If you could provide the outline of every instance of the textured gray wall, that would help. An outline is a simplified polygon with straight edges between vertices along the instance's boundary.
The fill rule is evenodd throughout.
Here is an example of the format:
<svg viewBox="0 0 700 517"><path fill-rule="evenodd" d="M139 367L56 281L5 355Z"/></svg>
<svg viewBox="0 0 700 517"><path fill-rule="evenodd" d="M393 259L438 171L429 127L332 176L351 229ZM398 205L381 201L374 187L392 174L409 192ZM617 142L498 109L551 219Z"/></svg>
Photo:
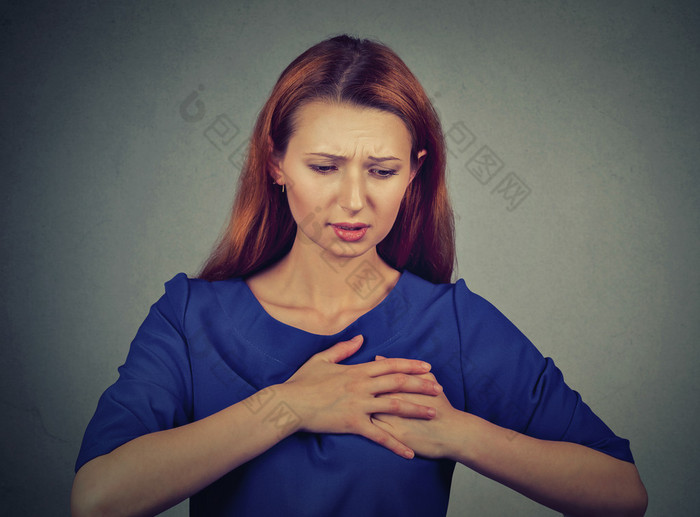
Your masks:
<svg viewBox="0 0 700 517"><path fill-rule="evenodd" d="M699 10L695 2L377 2L358 0L331 5L326 2L209 2L204 6L179 2L4 2L0 10L2 214L2 353L0 357L0 402L4 415L0 483L3 511L8 515L66 515L74 465L83 431L103 390L115 380L133 336L168 279L181 271L194 275L225 222L235 190L237 148L246 141L256 115L282 69L309 45L342 31L379 39L393 47L418 76L441 114L450 149L449 171L458 229L459 277L502 310L545 354L554 358L568 382L619 435L627 437L651 498L648 515L692 515L698 509L698 336L699 192L697 175L700 109ZM465 468L457 466L449 515L548 515L554 513ZM202 119L185 121L180 104L195 90L205 109ZM225 146L212 131L225 125L239 131ZM487 152L494 166L477 167ZM187 514L184 504L167 514Z"/></svg>

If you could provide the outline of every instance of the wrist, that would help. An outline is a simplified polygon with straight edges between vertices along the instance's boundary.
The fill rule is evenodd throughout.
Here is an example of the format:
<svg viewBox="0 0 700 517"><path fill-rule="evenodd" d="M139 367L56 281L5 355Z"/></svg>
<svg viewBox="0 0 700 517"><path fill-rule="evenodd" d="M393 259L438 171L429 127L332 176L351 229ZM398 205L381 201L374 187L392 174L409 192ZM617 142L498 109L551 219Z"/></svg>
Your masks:
<svg viewBox="0 0 700 517"><path fill-rule="evenodd" d="M455 420L452 425L456 433L451 435L447 450L447 457L468 467L479 471L485 462L490 462L493 458L493 451L497 450L504 453L511 450L513 446L513 440L521 434L508 428L502 427L476 415L456 410Z"/></svg>
<svg viewBox="0 0 700 517"><path fill-rule="evenodd" d="M445 457L468 466L476 460L479 445L482 440L480 437L486 430L483 425L489 423L483 419L470 413L454 409L449 418L448 425L448 431L445 446Z"/></svg>
<svg viewBox="0 0 700 517"><path fill-rule="evenodd" d="M301 418L295 406L293 395L293 391L289 389L289 385L284 384L276 384L265 387L246 399L242 401L251 413L259 418L262 423L272 426L282 439L300 430L301 422Z"/></svg>

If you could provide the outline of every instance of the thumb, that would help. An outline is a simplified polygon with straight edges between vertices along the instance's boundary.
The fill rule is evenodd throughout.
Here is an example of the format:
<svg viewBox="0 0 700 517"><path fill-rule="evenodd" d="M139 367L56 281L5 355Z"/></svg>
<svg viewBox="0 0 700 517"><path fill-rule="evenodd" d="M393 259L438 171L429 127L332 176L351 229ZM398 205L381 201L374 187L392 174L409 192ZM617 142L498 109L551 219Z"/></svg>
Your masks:
<svg viewBox="0 0 700 517"><path fill-rule="evenodd" d="M359 348L363 342L363 335L358 335L349 340L340 342L321 352L317 355L323 359L333 363L337 363L354 354Z"/></svg>

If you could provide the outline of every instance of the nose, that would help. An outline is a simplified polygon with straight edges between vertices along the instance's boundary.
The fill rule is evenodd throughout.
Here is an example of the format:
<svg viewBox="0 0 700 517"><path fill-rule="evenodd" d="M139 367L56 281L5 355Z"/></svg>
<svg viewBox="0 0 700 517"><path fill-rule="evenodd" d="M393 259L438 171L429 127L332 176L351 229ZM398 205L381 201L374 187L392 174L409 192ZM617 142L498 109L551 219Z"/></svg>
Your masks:
<svg viewBox="0 0 700 517"><path fill-rule="evenodd" d="M361 171L349 170L345 172L339 184L338 203L340 207L349 212L359 212L365 205L365 181Z"/></svg>

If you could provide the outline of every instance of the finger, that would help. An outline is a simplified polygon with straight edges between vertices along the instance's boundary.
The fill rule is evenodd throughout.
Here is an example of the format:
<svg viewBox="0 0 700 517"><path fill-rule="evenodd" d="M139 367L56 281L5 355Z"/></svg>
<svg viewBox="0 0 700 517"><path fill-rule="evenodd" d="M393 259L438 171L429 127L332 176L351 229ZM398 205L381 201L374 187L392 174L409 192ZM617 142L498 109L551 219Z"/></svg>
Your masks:
<svg viewBox="0 0 700 517"><path fill-rule="evenodd" d="M366 369L368 375L374 377L391 373L403 373L420 374L430 372L431 365L423 361L411 359L399 358L386 358L382 360L370 362L363 365Z"/></svg>
<svg viewBox="0 0 700 517"><path fill-rule="evenodd" d="M426 372L428 373L423 373L421 374L419 373L409 374L417 378L431 380L437 382L437 380L434 374L430 372Z"/></svg>
<svg viewBox="0 0 700 517"><path fill-rule="evenodd" d="M359 349L363 342L363 335L358 335L350 340L340 342L323 351L318 353L313 356L333 363L337 363L354 354Z"/></svg>
<svg viewBox="0 0 700 517"><path fill-rule="evenodd" d="M436 381L436 377L430 372L426 372L428 373L418 374L412 374L418 377ZM375 355L375 361L383 360L387 358L384 356L379 355Z"/></svg>
<svg viewBox="0 0 700 517"><path fill-rule="evenodd" d="M431 419L435 417L437 411L435 407L426 406L391 397L379 397L371 404L371 408L368 412L372 414L389 414L404 417L426 419Z"/></svg>
<svg viewBox="0 0 700 517"><path fill-rule="evenodd" d="M442 386L435 380L427 378L422 378L423 376L400 373L389 374L373 378L367 384L369 392L375 395L383 393L396 393L400 392L409 393L417 393L429 395L437 395L443 391Z"/></svg>
<svg viewBox="0 0 700 517"><path fill-rule="evenodd" d="M414 451L399 441L389 433L370 423L367 427L362 430L361 434L367 438L388 449L400 456L407 459L412 459L415 455Z"/></svg>
<svg viewBox="0 0 700 517"><path fill-rule="evenodd" d="M392 431L396 432L393 425L391 423L391 418L394 416L378 413L371 415L371 419L372 423L380 428L380 429L385 430L391 434ZM399 416L395 418L400 418Z"/></svg>

